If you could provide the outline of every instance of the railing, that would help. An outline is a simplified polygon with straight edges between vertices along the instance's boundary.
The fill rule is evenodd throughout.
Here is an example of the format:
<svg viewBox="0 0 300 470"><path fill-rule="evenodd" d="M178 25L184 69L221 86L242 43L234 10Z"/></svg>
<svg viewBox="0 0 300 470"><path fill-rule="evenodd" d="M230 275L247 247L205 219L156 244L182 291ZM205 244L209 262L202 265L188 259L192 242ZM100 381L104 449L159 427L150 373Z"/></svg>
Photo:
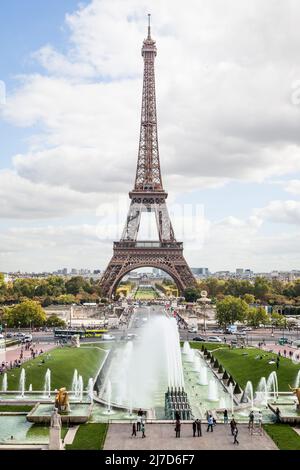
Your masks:
<svg viewBox="0 0 300 470"><path fill-rule="evenodd" d="M137 241L127 240L123 240L119 242L114 242L114 248L126 248L124 249L131 248L157 248L162 249L166 248L181 249L183 248L183 242L169 241L162 242L158 241Z"/></svg>

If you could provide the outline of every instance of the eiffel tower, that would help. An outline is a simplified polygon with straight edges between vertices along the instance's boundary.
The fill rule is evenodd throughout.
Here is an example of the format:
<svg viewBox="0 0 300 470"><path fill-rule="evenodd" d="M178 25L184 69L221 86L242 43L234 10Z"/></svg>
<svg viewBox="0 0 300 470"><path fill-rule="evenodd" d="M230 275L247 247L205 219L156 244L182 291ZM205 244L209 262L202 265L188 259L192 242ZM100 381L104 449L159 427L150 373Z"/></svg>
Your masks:
<svg viewBox="0 0 300 470"><path fill-rule="evenodd" d="M149 16L148 37L143 41L142 54L144 61L144 71L142 105L140 135L137 169L134 188L129 194L131 202L124 230L120 242L114 242L112 258L100 281L103 294L111 298L118 284L125 275L136 268L147 267L159 268L169 274L175 282L180 293L187 287L195 285L196 281L183 255L183 243L176 241L173 228L169 216L166 201L168 195L163 188L160 165L158 141L156 103L154 62L157 54L156 42L151 38L150 14ZM137 241L142 212L154 212L155 216L159 240L155 241Z"/></svg>

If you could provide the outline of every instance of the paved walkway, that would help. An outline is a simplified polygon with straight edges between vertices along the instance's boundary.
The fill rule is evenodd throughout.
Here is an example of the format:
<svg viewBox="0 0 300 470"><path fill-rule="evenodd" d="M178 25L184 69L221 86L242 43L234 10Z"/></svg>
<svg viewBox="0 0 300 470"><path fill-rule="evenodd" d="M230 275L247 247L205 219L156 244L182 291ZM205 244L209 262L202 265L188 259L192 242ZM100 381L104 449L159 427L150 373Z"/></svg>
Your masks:
<svg viewBox="0 0 300 470"><path fill-rule="evenodd" d="M240 445L233 445L233 438L231 435L229 425L220 424L215 427L213 433L207 433L204 425L202 425L202 437L192 437L192 428L191 424L182 424L181 429L181 438L175 438L174 424L146 424L146 438L141 438L141 434L136 438L131 438L132 426L128 424L110 424L105 443L104 450L230 450L234 449L245 450L277 450L276 445L265 432L262 436L249 436L247 425L238 425L239 433L238 438Z"/></svg>
<svg viewBox="0 0 300 470"><path fill-rule="evenodd" d="M30 350L26 351L24 345L20 345L16 346L13 346L6 349L6 350L2 349L0 353L0 361L2 362L6 362L10 363L10 361L14 362L14 360L19 359L22 348L23 350L23 361L21 362L24 362L31 359L31 352ZM39 352L42 350L45 352L47 352L51 350L56 347L58 347L53 343L45 343L39 342L41 343L33 343L33 348Z"/></svg>
<svg viewBox="0 0 300 470"><path fill-rule="evenodd" d="M69 445L73 443L75 436L79 428L79 424L78 426L75 426L69 429L64 439L64 446L67 445Z"/></svg>

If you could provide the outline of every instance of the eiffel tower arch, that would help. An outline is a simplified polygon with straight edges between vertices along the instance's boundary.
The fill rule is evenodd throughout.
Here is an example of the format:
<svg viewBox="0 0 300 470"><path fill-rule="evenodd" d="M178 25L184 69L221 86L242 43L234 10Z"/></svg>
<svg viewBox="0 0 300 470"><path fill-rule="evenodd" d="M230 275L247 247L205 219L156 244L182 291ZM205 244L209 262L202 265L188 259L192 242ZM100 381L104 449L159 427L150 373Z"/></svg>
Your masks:
<svg viewBox="0 0 300 470"><path fill-rule="evenodd" d="M129 194L131 202L124 230L120 242L114 242L113 251L113 256L100 281L103 293L111 298L117 286L125 275L136 268L145 267L153 267L161 269L170 275L176 283L178 290L182 293L185 288L196 284L195 279L183 255L183 243L176 240L166 204L167 194L163 187L160 164L158 142L154 64L157 53L156 42L151 38L150 16L149 14L148 37L143 41L142 54L144 61L144 71L142 105L140 135L137 168L134 188ZM158 235L158 241L137 241L140 226L141 216L145 211L155 213L155 217Z"/></svg>

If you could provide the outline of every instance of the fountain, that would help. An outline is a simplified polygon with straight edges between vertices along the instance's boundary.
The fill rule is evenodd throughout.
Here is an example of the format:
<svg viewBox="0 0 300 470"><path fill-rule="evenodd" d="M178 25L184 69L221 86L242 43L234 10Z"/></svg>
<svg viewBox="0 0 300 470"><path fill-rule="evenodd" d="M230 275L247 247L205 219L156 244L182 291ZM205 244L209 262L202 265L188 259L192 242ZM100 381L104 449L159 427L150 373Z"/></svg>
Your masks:
<svg viewBox="0 0 300 470"><path fill-rule="evenodd" d="M255 397L255 401L259 402L260 404L267 405L268 399L268 393L267 382L265 377L262 377L259 382L257 388Z"/></svg>
<svg viewBox="0 0 300 470"><path fill-rule="evenodd" d="M188 341L185 341L183 347L183 354L187 354L186 355L190 353L191 347L190 349L190 345Z"/></svg>
<svg viewBox="0 0 300 470"><path fill-rule="evenodd" d="M81 403L83 399L83 377L80 375L78 379L77 396L77 397Z"/></svg>
<svg viewBox="0 0 300 470"><path fill-rule="evenodd" d="M2 384L2 392L7 392L8 386L7 373L4 373Z"/></svg>
<svg viewBox="0 0 300 470"><path fill-rule="evenodd" d="M22 369L21 372L19 382L19 389L21 393L21 397L24 398L25 394L26 376L25 369Z"/></svg>
<svg viewBox="0 0 300 470"><path fill-rule="evenodd" d="M78 391L78 372L76 368L74 371L74 372L73 376L71 389L75 396L77 395Z"/></svg>
<svg viewBox="0 0 300 470"><path fill-rule="evenodd" d="M234 413L234 388L232 383L230 383L228 389L229 387L229 392L231 399L231 414L233 417Z"/></svg>
<svg viewBox="0 0 300 470"><path fill-rule="evenodd" d="M106 392L107 408L107 413L110 414L111 412L111 398L112 390L111 381L112 380L108 379L106 388Z"/></svg>
<svg viewBox="0 0 300 470"><path fill-rule="evenodd" d="M214 379L210 379L208 385L208 395L207 397L209 401L219 401L218 391L218 387L216 382Z"/></svg>
<svg viewBox="0 0 300 470"><path fill-rule="evenodd" d="M50 398L51 396L51 373L50 369L47 369L45 376L44 383L44 397L46 397Z"/></svg>
<svg viewBox="0 0 300 470"><path fill-rule="evenodd" d="M297 388L299 388L300 386L300 368L296 376L296 378L294 383L294 387Z"/></svg>
<svg viewBox="0 0 300 470"><path fill-rule="evenodd" d="M204 386L208 385L207 371L207 367L203 366L201 366L199 376L199 384Z"/></svg>
<svg viewBox="0 0 300 470"><path fill-rule="evenodd" d="M221 397L219 401L219 408L222 409L226 409L226 401L224 397Z"/></svg>
<svg viewBox="0 0 300 470"><path fill-rule="evenodd" d="M33 388L32 384L30 384L29 387L28 391L31 392L32 392Z"/></svg>
<svg viewBox="0 0 300 470"><path fill-rule="evenodd" d="M91 403L93 403L94 397L94 382L93 378L90 378L88 382L88 388L87 386L88 395L90 399Z"/></svg>
<svg viewBox="0 0 300 470"><path fill-rule="evenodd" d="M199 356L195 355L193 363L193 370L196 372L200 372L201 366L201 362Z"/></svg>
<svg viewBox="0 0 300 470"><path fill-rule="evenodd" d="M267 380L267 388L268 394L272 394L270 393L273 392L273 397L275 401L277 397L278 399L278 382L277 375L275 371L272 371L269 376Z"/></svg>
<svg viewBox="0 0 300 470"><path fill-rule="evenodd" d="M251 409L253 409L254 405L254 398L253 385L251 381L247 381L243 396L242 401L244 397L245 398L251 403Z"/></svg>

